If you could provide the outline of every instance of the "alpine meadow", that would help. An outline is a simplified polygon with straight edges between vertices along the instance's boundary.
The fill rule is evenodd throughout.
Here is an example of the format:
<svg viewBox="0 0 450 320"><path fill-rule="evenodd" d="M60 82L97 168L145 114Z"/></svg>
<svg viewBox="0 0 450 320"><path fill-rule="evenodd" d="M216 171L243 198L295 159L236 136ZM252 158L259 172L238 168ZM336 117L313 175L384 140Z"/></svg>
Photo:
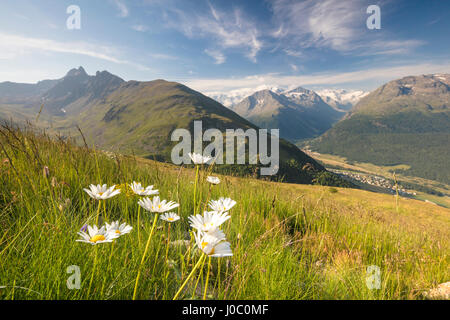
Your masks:
<svg viewBox="0 0 450 320"><path fill-rule="evenodd" d="M197 181L195 171L140 158L116 155L73 145L70 141L54 140L50 136L27 129L20 130L3 125L0 140L2 151L1 181L2 199L1 279L10 279L10 283L0 290L3 299L132 299L138 271L141 275L135 297L141 299L172 299L198 263L202 261L205 265L196 270L177 298L198 298L240 299L422 299L427 290L449 278L449 246L448 227L450 220L447 209L415 200L401 199L396 203L394 197L361 190L320 186L312 186L260 181L253 178L219 176L220 184L214 185L206 180L209 168L200 166ZM206 255L198 248L188 218L193 213L207 209L209 200L228 196L237 203L230 211L231 218L222 225L233 252L233 258L202 258ZM174 222L157 219L158 214L141 209L137 201L142 198L127 185L139 180L143 186L153 185L160 197L181 204L172 210L181 219ZM132 225L132 231L108 243L88 244L76 242L79 230L86 224L95 224L97 220L99 224L116 222ZM122 192L109 199L95 200L82 190L92 181L115 187ZM370 265L382 266L380 290L370 290L366 285L366 268ZM83 275L80 290L68 290L66 267L78 264ZM151 243L146 243L153 232Z"/></svg>
<svg viewBox="0 0 450 320"><path fill-rule="evenodd" d="M308 307L316 314L327 311L348 316L353 304L366 303L370 311L385 316L388 300L412 300L427 303L450 299L450 78L448 1L284 0L166 0L56 1L44 0L37 2L4 0L0 7L0 301L15 312L30 311L29 305L46 308L46 313L88 315L85 306L91 306L104 317L142 311L151 316L159 311L168 319L231 318L280 319L285 311L303 315ZM412 313L413 305L398 303ZM58 304L65 313L55 311Z"/></svg>

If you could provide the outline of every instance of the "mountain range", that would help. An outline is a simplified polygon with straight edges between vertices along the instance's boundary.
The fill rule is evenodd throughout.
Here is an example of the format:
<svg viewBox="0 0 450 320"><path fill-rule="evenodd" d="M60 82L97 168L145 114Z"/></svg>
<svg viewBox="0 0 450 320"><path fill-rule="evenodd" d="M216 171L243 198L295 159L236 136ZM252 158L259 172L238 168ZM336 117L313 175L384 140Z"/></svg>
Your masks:
<svg viewBox="0 0 450 320"><path fill-rule="evenodd" d="M361 99L345 117L324 134L310 143L310 147L315 151L343 156L353 161L368 162L385 166L406 165L404 172L409 175L431 179L449 184L450 180L449 160L450 156L450 74L430 74L428 75L410 76L388 82Z"/></svg>
<svg viewBox="0 0 450 320"><path fill-rule="evenodd" d="M360 99L369 94L369 92L361 90L356 90L334 89L322 89L315 92L328 104L332 107L339 111L349 111L352 107L358 103Z"/></svg>
<svg viewBox="0 0 450 320"><path fill-rule="evenodd" d="M259 91L243 99L241 102L230 107L234 111L251 122L261 127L270 129L275 128L280 128L280 136L294 143L300 140L319 136L331 127L345 115L345 111L337 110L324 102L320 96L311 90L299 87L291 90L275 92L271 90L265 90Z"/></svg>
<svg viewBox="0 0 450 320"><path fill-rule="evenodd" d="M81 129L87 142L103 149L165 161L169 161L171 149L176 143L169 140L174 129L185 128L192 132L194 120L203 120L203 130L210 128L217 128L223 132L227 129L259 129L258 127L216 101L179 83L157 80L145 82L133 81L126 81L106 71L98 72L93 76L88 75L83 68L71 69L62 79L41 81L35 84L25 84L6 82L0 84L0 119L7 120L11 119L17 122L28 120L36 122L39 127L67 136L76 137L82 143L77 127ZM278 177L290 182L311 183L319 174L323 178L325 174L331 175L318 163L288 141L280 139L280 163ZM237 167L254 171L253 167L236 166L230 171L235 172ZM346 184L334 175L331 179Z"/></svg>
<svg viewBox="0 0 450 320"><path fill-rule="evenodd" d="M324 101L332 107L339 111L348 111L363 97L369 93L368 91L359 90L337 89L322 89L318 90L314 90L322 99ZM292 90L275 86L261 85L255 89L249 88L236 89L228 92L206 92L205 94L229 108L237 104L249 96L259 91L265 90L269 90L278 94Z"/></svg>

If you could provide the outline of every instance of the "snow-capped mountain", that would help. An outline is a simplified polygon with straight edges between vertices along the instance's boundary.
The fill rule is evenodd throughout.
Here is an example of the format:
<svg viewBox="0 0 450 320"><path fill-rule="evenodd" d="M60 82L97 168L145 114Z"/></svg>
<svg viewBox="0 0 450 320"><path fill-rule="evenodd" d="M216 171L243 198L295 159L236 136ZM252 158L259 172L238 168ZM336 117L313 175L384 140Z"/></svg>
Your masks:
<svg viewBox="0 0 450 320"><path fill-rule="evenodd" d="M269 90L277 94L282 94L292 99L301 99L301 95L306 95L306 92L295 92L298 88L287 90L284 88L266 85L262 85L256 88L246 88L238 89L227 92L205 92L206 95L214 99L229 108L237 104L247 97L250 96L256 92L264 90ZM369 92L361 90L331 89L314 90L314 92L318 95L328 104L335 109L339 111L348 111L362 98L368 94Z"/></svg>
<svg viewBox="0 0 450 320"><path fill-rule="evenodd" d="M325 89L321 90L316 90L316 93L328 104L334 108L338 110L342 110L347 111L351 109L355 104L359 102L360 99L369 94L369 92L358 90L333 89L332 89Z"/></svg>
<svg viewBox="0 0 450 320"><path fill-rule="evenodd" d="M278 94L284 91L284 89L277 87L265 85L261 85L256 88L245 88L233 90L225 93L223 92L205 92L204 94L215 100L219 102L223 105L229 108L237 104L247 97L259 91L265 90L269 90L273 92Z"/></svg>
<svg viewBox="0 0 450 320"><path fill-rule="evenodd" d="M317 94L314 91L306 89L301 87L297 87L297 88L292 89L281 92L280 94L296 104L305 106L306 107L316 106L319 105L323 105L323 99Z"/></svg>
<svg viewBox="0 0 450 320"><path fill-rule="evenodd" d="M280 136L295 143L300 140L317 136L330 129L332 125L344 116L345 112L336 110L323 101L323 99L313 91L300 87L294 88L296 89L275 92L267 89L259 91L245 98L240 102L230 107L234 111L251 122L262 128L269 129L280 129Z"/></svg>

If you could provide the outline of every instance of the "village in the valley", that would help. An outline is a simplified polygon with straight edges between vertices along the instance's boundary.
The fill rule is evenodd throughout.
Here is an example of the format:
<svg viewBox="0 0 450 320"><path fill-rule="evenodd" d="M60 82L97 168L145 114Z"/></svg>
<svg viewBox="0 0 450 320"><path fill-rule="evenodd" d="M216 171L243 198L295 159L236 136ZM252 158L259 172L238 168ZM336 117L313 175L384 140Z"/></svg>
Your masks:
<svg viewBox="0 0 450 320"><path fill-rule="evenodd" d="M328 169L328 170L337 174L344 178L353 182L355 181L374 186L387 189L392 193L396 193L397 192L396 188L398 187L398 191L399 195L404 196L415 196L416 192L405 190L401 185L397 184L397 186L388 180L382 177L373 175L364 174L348 171L333 169Z"/></svg>

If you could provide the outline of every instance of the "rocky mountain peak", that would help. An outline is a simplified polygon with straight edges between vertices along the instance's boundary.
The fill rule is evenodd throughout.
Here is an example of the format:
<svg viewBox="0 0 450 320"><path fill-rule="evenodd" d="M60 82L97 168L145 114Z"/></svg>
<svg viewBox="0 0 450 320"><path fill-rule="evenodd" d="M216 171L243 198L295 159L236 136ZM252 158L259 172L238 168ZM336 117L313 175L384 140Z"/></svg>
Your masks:
<svg viewBox="0 0 450 320"><path fill-rule="evenodd" d="M77 76L87 77L88 75L85 70L81 65L78 69L76 68L71 69L66 75L66 77L79 77Z"/></svg>

